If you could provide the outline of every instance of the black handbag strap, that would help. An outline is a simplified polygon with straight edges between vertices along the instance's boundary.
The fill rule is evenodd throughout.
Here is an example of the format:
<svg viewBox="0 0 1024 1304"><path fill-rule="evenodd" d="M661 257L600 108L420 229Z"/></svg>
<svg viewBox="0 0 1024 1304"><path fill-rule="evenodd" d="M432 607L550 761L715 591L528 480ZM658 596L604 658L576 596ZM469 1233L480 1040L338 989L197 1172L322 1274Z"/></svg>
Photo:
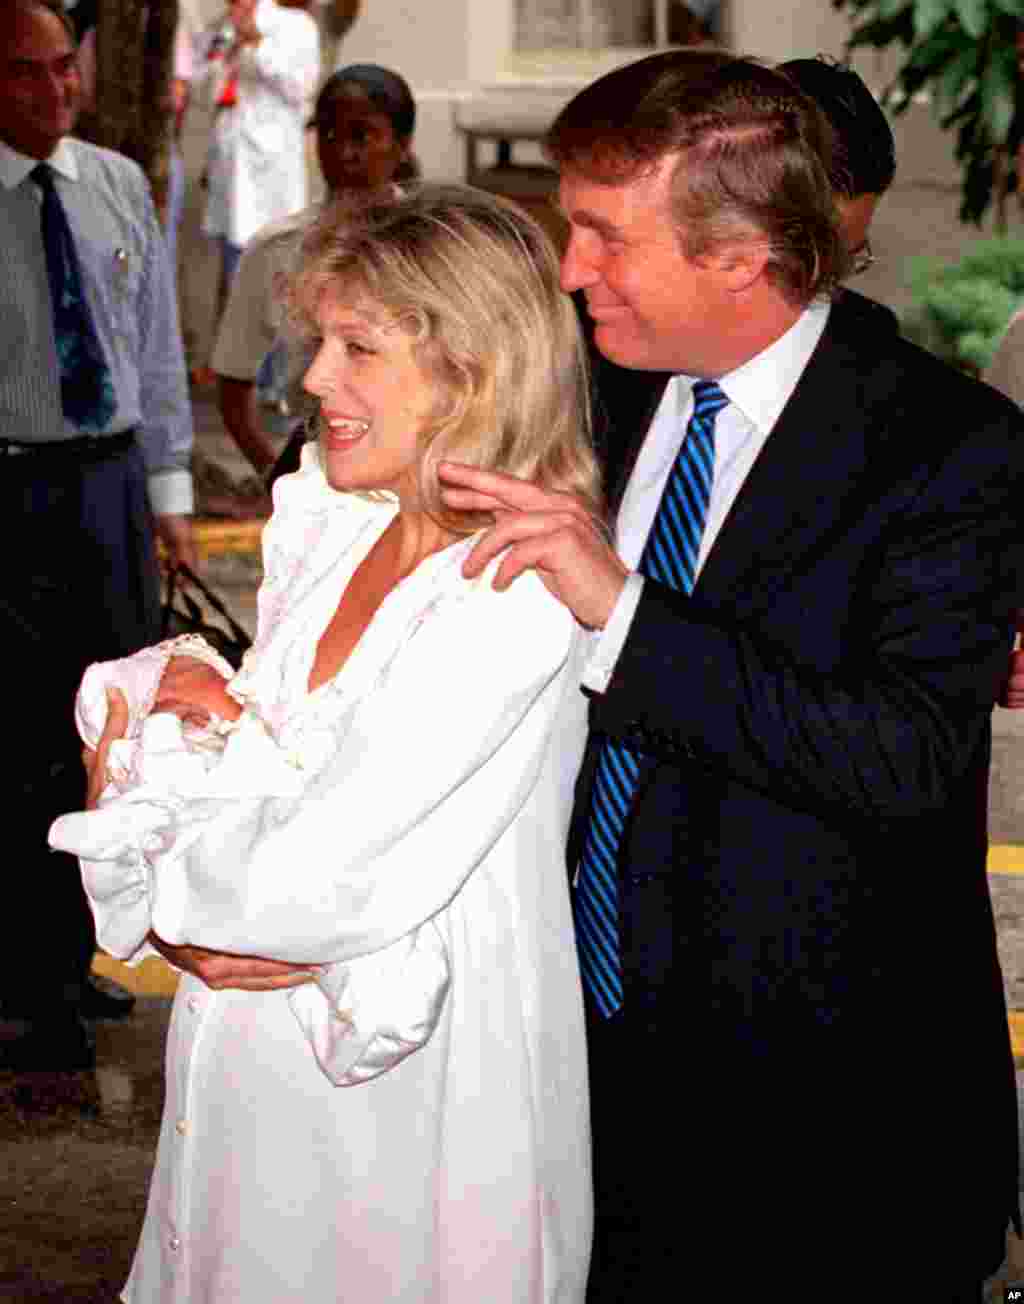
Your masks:
<svg viewBox="0 0 1024 1304"><path fill-rule="evenodd" d="M252 640L246 630L237 623L218 596L209 587L185 562L180 562L170 572L168 578L168 588L164 611L164 634L166 634L172 602L179 583L179 577L182 577L197 588L211 608L225 620L232 636L243 650L252 645ZM182 591L182 596L188 601L187 596Z"/></svg>

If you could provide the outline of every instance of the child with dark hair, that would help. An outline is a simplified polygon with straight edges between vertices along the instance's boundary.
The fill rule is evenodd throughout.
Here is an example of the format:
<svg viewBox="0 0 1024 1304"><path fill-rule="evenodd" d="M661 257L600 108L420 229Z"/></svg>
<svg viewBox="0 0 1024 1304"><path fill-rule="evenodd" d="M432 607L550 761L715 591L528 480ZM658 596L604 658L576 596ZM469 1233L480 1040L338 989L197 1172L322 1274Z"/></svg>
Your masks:
<svg viewBox="0 0 1024 1304"><path fill-rule="evenodd" d="M300 388L294 383L302 371L301 360L289 358L287 342L279 337L282 313L279 287L308 225L322 210L319 204L267 226L255 236L243 254L218 331L211 364L219 379L219 403L223 423L245 456L263 478L297 466L302 434L293 436L282 465L278 465L280 449L257 410L257 389L271 374L284 390L284 415L295 424L305 403ZM317 96L310 124L315 130L319 162L329 200L349 193L375 190L416 179L420 171L411 150L417 107L407 82L397 73L374 64L354 64L338 70L325 81ZM257 499L254 506L262 512L270 504Z"/></svg>

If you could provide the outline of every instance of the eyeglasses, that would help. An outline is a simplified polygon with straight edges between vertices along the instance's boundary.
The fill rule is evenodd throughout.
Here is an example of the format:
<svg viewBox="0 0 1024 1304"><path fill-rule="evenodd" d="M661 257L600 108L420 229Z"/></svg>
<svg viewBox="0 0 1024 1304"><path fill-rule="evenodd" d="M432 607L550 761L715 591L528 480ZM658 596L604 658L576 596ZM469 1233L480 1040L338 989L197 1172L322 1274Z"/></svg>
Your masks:
<svg viewBox="0 0 1024 1304"><path fill-rule="evenodd" d="M855 276L862 274L868 270L877 260L873 252L869 241L865 240L856 250L852 251L852 263L850 275Z"/></svg>

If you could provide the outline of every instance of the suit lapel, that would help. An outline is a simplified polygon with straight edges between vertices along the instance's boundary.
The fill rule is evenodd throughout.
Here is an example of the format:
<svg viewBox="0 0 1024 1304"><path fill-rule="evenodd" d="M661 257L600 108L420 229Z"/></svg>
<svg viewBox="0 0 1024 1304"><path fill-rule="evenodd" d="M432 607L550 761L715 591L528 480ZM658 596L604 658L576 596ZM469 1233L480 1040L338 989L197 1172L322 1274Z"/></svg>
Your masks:
<svg viewBox="0 0 1024 1304"><path fill-rule="evenodd" d="M788 583L794 564L826 540L848 515L844 508L856 497L866 469L865 413L869 411L863 366L856 343L865 324L839 300L833 305L826 329L780 418L747 477L714 544L697 583L697 592L709 600L746 593L755 607L771 601L775 589ZM647 373L620 368L597 355L593 365L595 392L595 438L603 463L609 512L613 520L670 376L666 373Z"/></svg>
<svg viewBox="0 0 1024 1304"><path fill-rule="evenodd" d="M706 600L747 600L757 607L770 606L775 590L790 583L794 566L827 544L829 536L848 518L848 507L863 491L866 460L863 414L866 406L854 396L860 385L856 358L843 339L841 325L831 320L786 406L745 481L717 537L698 580L697 590Z"/></svg>

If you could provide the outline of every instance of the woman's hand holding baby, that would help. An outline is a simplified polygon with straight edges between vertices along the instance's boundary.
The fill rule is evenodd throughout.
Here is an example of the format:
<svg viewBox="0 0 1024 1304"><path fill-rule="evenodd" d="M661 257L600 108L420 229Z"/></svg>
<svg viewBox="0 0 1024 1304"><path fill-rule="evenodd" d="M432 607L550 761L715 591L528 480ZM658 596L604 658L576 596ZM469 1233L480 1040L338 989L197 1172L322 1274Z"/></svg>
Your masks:
<svg viewBox="0 0 1024 1304"><path fill-rule="evenodd" d="M108 780L108 758L111 744L125 735L129 719L129 708L127 700L119 688L112 687L107 690L108 711L104 729L95 751L88 747L83 748L82 756L87 775L86 809L95 809Z"/></svg>

